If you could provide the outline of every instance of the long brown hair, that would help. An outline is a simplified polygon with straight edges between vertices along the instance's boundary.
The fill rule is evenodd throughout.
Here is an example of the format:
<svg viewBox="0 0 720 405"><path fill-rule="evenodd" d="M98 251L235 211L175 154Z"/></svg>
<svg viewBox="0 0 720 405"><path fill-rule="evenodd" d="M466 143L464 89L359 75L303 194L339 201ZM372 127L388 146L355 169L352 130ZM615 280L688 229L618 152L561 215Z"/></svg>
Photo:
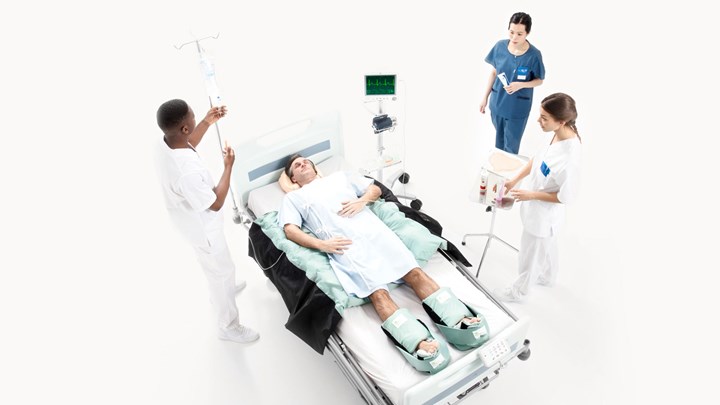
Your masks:
<svg viewBox="0 0 720 405"><path fill-rule="evenodd" d="M554 93L542 99L541 108L553 117L556 121L564 121L577 135L580 141L582 141L579 134L576 124L576 120L578 115L576 107L575 100L569 95L562 93Z"/></svg>

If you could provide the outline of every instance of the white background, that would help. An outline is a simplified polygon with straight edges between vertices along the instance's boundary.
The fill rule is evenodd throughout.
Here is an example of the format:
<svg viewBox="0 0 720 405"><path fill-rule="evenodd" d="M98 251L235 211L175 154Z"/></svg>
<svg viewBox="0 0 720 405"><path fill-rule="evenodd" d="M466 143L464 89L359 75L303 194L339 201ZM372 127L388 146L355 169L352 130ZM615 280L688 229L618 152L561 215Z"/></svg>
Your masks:
<svg viewBox="0 0 720 405"><path fill-rule="evenodd" d="M0 301L0 403L247 403L247 387L258 385L269 391L291 379L305 388L295 393L276 391L279 404L317 400L318 380L300 374L263 373L286 350L331 369L329 356L319 357L282 328L286 314L277 300L268 308L242 296L241 310L263 334L261 341L247 349L276 345L246 365L242 349L223 345L211 335L204 280L191 252L173 231L163 207L152 162L152 146L161 134L155 123L156 107L170 98L185 98L201 118L208 106L193 45L177 50L173 45L220 32L220 38L203 42L216 64L218 84L231 113L220 123L221 133L233 146L284 124L327 110L341 111L349 160L359 165L373 155L376 141L362 99L362 75L393 71L401 79L401 100L390 108L401 124L387 142L403 151L405 168L429 212L459 234L487 225L487 218L467 198L482 152L493 144L489 114L480 115L477 108L489 71L484 57L495 42L506 37L507 21L515 11L527 11L535 21L529 40L542 51L548 76L538 89L520 153L530 155L549 139L536 126L539 100L552 92L563 91L576 98L584 152L583 183L579 202L569 208L560 248L565 288L575 298L551 305L535 319L564 319L545 336L558 353L572 352L574 363L528 362L513 366L533 370L531 375L500 377L503 385L474 396L468 403L524 403L648 403L660 401L710 403L715 366L717 250L716 184L713 161L717 150L717 45L713 15L692 0L665 7L657 2L518 1L511 4L470 1L301 1L229 2L216 1L88 2L74 1L13 4L1 12L3 126ZM260 273L246 257L245 232L228 221L228 238L238 242L235 254L240 276L249 280L248 290L267 290ZM216 171L220 166L218 143L209 136L199 150ZM341 377L337 378L338 401L360 401ZM514 243L520 233L516 211L509 212L505 230ZM577 299L588 305L585 312L561 304ZM577 333L575 320L594 332ZM532 300L517 312L533 313ZM533 396L511 398L526 388ZM540 384L527 383L557 373Z"/></svg>

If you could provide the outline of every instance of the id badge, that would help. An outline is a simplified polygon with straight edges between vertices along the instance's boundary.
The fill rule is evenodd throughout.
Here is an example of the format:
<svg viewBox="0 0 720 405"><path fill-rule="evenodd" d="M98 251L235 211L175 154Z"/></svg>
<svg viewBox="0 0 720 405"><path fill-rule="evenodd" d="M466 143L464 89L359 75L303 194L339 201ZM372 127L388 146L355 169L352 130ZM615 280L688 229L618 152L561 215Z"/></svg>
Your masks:
<svg viewBox="0 0 720 405"><path fill-rule="evenodd" d="M525 81L528 79L529 71L529 67L525 66L519 66L517 69L517 80L520 81Z"/></svg>
<svg viewBox="0 0 720 405"><path fill-rule="evenodd" d="M547 177L550 173L550 169L544 161L541 163L540 170L544 177Z"/></svg>

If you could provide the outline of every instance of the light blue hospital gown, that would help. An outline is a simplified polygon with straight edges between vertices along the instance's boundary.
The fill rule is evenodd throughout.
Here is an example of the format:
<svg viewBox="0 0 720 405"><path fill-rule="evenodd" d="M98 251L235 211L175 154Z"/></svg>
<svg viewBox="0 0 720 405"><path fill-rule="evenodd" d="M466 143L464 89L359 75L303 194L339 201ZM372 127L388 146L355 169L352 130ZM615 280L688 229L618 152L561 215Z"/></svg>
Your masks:
<svg viewBox="0 0 720 405"><path fill-rule="evenodd" d="M364 298L379 289L387 289L387 284L398 281L412 269L419 266L413 255L398 237L374 214L367 207L350 218L338 216L343 201L352 201L363 195L373 180L354 173L338 172L326 177L318 178L299 189L285 195L278 217L279 225L294 224L298 226L304 225L319 239L326 240L336 236L343 236L351 240L352 244L341 254L328 254L332 268L346 292Z"/></svg>

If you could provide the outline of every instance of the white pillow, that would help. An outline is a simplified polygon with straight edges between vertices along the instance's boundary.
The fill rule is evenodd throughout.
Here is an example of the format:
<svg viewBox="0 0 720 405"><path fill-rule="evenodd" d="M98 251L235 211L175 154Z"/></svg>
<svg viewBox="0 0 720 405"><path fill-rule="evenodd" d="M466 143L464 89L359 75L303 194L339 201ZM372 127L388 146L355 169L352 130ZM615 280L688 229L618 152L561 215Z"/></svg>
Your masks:
<svg viewBox="0 0 720 405"><path fill-rule="evenodd" d="M281 189L287 193L299 189L300 187L298 184L293 182L287 175L283 169L280 175L278 182ZM316 172L318 177L323 177L323 172L316 166Z"/></svg>
<svg viewBox="0 0 720 405"><path fill-rule="evenodd" d="M261 217L269 212L279 210L281 204L284 197L285 193L277 182L273 182L269 184L255 189L249 192L248 201L248 208L254 213L257 218Z"/></svg>
<svg viewBox="0 0 720 405"><path fill-rule="evenodd" d="M327 175L339 171L354 171L350 164L341 156L333 156L321 162L316 164L317 169Z"/></svg>

